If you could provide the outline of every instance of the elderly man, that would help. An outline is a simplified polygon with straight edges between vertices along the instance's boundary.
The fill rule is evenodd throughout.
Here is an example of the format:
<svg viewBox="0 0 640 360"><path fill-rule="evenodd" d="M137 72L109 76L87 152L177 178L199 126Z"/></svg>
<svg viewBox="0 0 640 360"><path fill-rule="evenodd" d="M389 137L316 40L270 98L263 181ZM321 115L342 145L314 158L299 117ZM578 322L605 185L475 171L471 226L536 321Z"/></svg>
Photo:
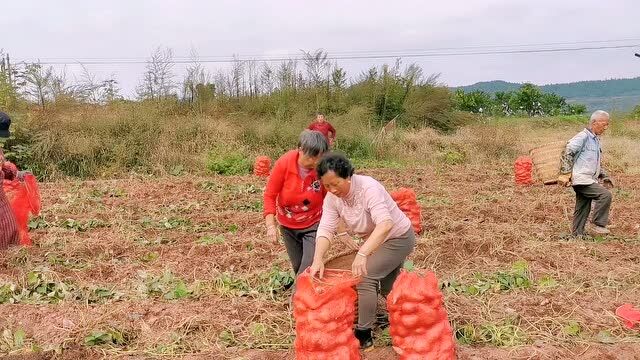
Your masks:
<svg viewBox="0 0 640 360"><path fill-rule="evenodd" d="M576 195L576 204L572 228L572 234L576 236L584 235L586 223L591 210L592 202L595 203L592 221L594 225L592 231L597 234L606 234L610 232L606 227L609 221L609 212L612 199L612 193L598 182L600 181L609 188L613 187L613 182L601 166L602 152L599 137L608 128L610 117L606 111L598 110L591 115L588 127L576 135L568 142L561 159L561 174L558 179L559 184L565 186L572 185Z"/></svg>

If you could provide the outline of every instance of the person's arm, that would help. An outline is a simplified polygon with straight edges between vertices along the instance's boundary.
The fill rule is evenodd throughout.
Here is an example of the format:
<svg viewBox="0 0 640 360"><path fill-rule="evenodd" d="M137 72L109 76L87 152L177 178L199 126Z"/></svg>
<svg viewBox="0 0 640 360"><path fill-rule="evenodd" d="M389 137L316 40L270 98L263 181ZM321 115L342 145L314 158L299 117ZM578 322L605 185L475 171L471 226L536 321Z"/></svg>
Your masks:
<svg viewBox="0 0 640 360"><path fill-rule="evenodd" d="M328 122L329 128L329 137L331 140L335 140L336 136L336 131L334 127L329 123Z"/></svg>
<svg viewBox="0 0 640 360"><path fill-rule="evenodd" d="M600 178L605 186L606 187L610 188L614 188L615 187L615 183L613 180L605 170L605 169L601 167L600 172L599 178Z"/></svg>
<svg viewBox="0 0 640 360"><path fill-rule="evenodd" d="M558 180L561 185L567 185L569 184L572 171L576 155L582 150L587 139L587 133L581 132L575 136L568 142L562 155L561 156L561 162L560 175Z"/></svg>
<svg viewBox="0 0 640 360"><path fill-rule="evenodd" d="M355 276L367 275L366 264L367 258L384 242L392 229L394 225L390 211L386 203L386 191L382 185L366 189L364 193L366 206L375 225L376 225L373 231L364 243L360 248L352 265L352 271Z"/></svg>
<svg viewBox="0 0 640 360"><path fill-rule="evenodd" d="M599 179L601 179L603 183L606 187L613 188L615 185L614 181L611 178L606 170L601 165L600 168Z"/></svg>
<svg viewBox="0 0 640 360"><path fill-rule="evenodd" d="M286 165L285 160L281 159L276 162L269 177L263 197L263 213L268 235L277 241L277 226L275 217L276 211L276 204L277 198L283 187L286 174Z"/></svg>
<svg viewBox="0 0 640 360"><path fill-rule="evenodd" d="M313 261L310 267L310 276L314 277L317 274L320 279L322 279L324 272L324 256L330 248L331 244L330 240L326 236L316 237L316 244Z"/></svg>
<svg viewBox="0 0 640 360"><path fill-rule="evenodd" d="M328 196L324 198L323 211L319 225L316 234L316 245L314 255L313 262L310 268L310 275L313 276L317 273L321 279L323 277L324 269L324 256L331 246L331 242L337 229L340 216L335 205L334 198Z"/></svg>

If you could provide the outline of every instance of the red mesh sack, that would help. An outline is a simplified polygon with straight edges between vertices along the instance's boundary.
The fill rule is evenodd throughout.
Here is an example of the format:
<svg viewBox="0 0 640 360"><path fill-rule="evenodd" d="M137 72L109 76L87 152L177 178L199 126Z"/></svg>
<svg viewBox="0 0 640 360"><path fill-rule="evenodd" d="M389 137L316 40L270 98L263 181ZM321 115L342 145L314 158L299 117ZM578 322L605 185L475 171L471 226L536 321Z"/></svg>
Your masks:
<svg viewBox="0 0 640 360"><path fill-rule="evenodd" d="M447 313L443 305L443 296L439 289L437 280L433 272L429 272L423 277L415 273L402 270L395 282L391 292L387 298L387 307L389 312L390 328L394 350L400 355L400 360L434 359L443 360L455 359L455 345L451 327L449 323Z"/></svg>
<svg viewBox="0 0 640 360"><path fill-rule="evenodd" d="M532 171L533 163L531 158L527 156L521 156L516 159L514 164L515 178L516 184L521 185L529 185L533 183L532 175Z"/></svg>
<svg viewBox="0 0 640 360"><path fill-rule="evenodd" d="M354 334L353 327L355 316L355 306L357 295L354 287L360 279L353 278L350 271L326 269L322 281L311 277L308 270L299 275L296 281L296 289L293 300L296 335L294 346L297 360L304 360L355 360L360 359L359 343Z"/></svg>
<svg viewBox="0 0 640 360"><path fill-rule="evenodd" d="M270 173L271 161L271 159L267 156L258 156L255 161L254 165L253 170L254 175L264 177L268 177Z"/></svg>
<svg viewBox="0 0 640 360"><path fill-rule="evenodd" d="M411 189L407 188L402 188L395 191L391 192L391 196L397 204L400 209L404 212L411 221L414 230L416 234L420 234L422 230L421 219L421 210L420 206L417 201L415 192Z"/></svg>
<svg viewBox="0 0 640 360"><path fill-rule="evenodd" d="M624 324L627 328L632 329L636 324L640 324L640 310L634 308L632 304L626 303L619 307L615 310L616 315L623 319Z"/></svg>
<svg viewBox="0 0 640 360"><path fill-rule="evenodd" d="M36 178L31 173L25 173L24 176L18 176L18 178L23 178L23 181L17 180L3 180L3 188L8 199L15 216L19 234L19 244L25 246L31 246L32 242L28 233L28 225L30 214L35 216L39 215L41 204L40 196Z"/></svg>

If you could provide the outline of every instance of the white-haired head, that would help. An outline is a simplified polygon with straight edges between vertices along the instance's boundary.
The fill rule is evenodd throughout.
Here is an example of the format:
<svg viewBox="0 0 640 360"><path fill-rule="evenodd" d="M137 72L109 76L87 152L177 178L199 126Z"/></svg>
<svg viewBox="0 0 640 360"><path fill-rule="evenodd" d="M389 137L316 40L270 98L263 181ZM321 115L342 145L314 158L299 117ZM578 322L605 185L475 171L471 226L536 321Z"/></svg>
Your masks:
<svg viewBox="0 0 640 360"><path fill-rule="evenodd" d="M609 120L610 116L608 112L601 110L595 110L591 115L589 123L590 126L594 124L596 121L603 120Z"/></svg>
<svg viewBox="0 0 640 360"><path fill-rule="evenodd" d="M596 110L598 111L593 112L590 118L589 124L588 128L596 135L602 135L609 125L610 120L610 116L607 112L600 110Z"/></svg>

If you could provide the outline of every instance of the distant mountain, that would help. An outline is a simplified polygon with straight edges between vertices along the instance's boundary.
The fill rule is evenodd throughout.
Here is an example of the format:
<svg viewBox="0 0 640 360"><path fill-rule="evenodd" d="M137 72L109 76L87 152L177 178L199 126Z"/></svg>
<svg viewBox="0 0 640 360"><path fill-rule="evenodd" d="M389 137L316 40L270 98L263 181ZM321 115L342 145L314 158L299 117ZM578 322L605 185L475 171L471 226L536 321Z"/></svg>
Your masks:
<svg viewBox="0 0 640 360"><path fill-rule="evenodd" d="M635 106L640 104L640 77L628 79L617 79L590 81L584 81L569 83L544 85L540 86L541 90L545 92L555 93L566 98L568 102L585 104L590 111L597 109L604 109L610 111L629 111ZM454 89L463 89L465 92L477 90L481 90L490 93L510 91L516 90L523 84L496 80L497 81L481 82L471 85L453 88Z"/></svg>

